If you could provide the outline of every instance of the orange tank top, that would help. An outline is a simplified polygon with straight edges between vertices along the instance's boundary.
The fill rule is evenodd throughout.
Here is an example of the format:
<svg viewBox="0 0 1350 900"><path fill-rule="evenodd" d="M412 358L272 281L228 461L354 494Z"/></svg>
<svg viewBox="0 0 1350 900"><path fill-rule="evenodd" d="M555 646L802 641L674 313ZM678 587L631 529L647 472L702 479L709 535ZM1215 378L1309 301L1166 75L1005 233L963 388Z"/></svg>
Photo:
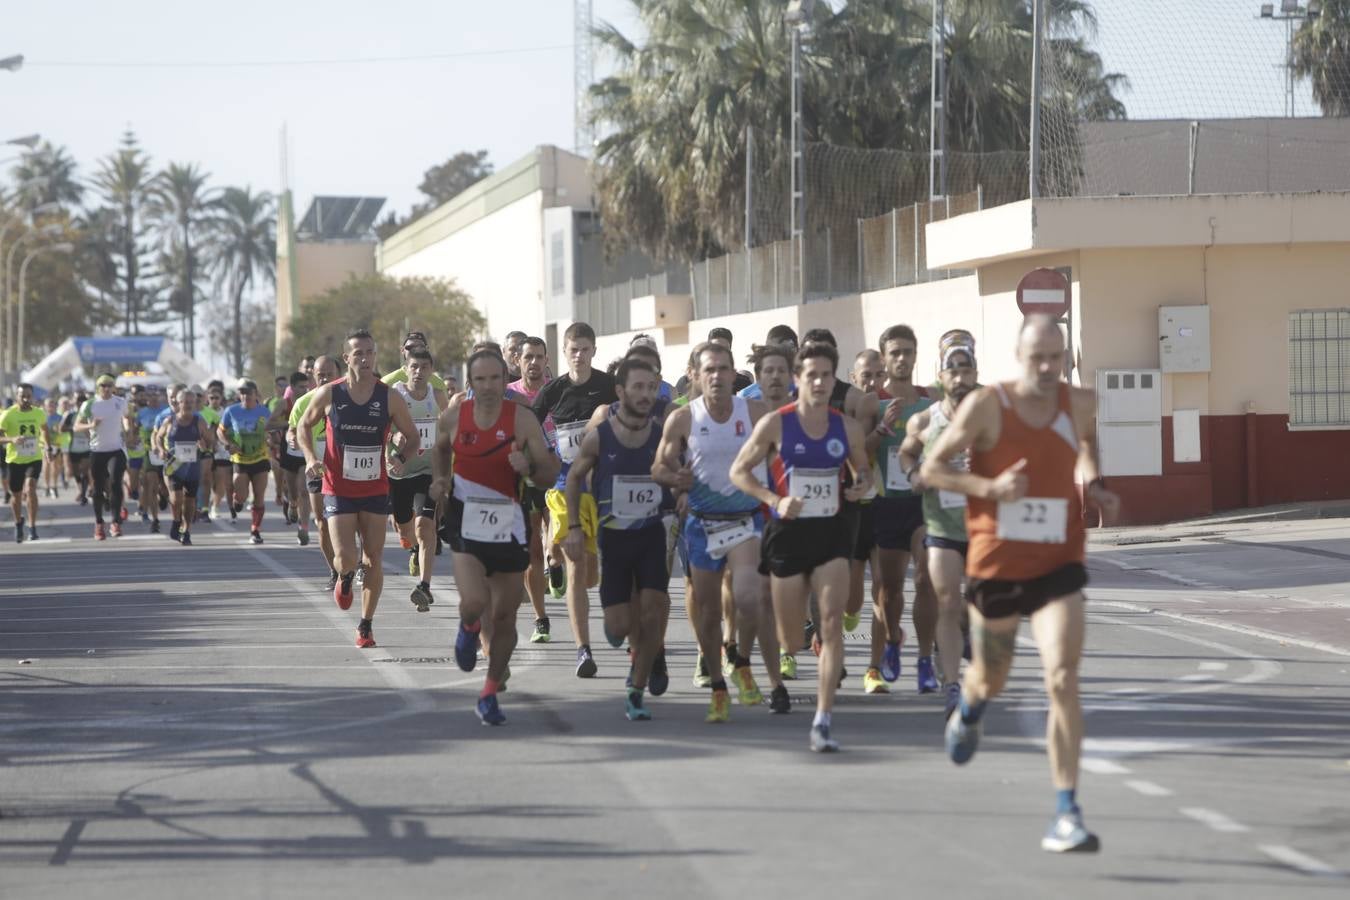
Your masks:
<svg viewBox="0 0 1350 900"><path fill-rule="evenodd" d="M1001 426L997 443L987 451L973 450L970 455L970 472L990 479L1025 458L1028 484L1027 498L1014 504L1001 504L990 500L969 498L966 515L969 540L967 572L971 578L1023 581L1041 577L1065 565L1084 561L1085 537L1080 498L1075 479L1079 443L1073 421L1069 385L1061 384L1056 414L1044 428L1031 428L1018 414L1006 386L994 385L1001 404Z"/></svg>

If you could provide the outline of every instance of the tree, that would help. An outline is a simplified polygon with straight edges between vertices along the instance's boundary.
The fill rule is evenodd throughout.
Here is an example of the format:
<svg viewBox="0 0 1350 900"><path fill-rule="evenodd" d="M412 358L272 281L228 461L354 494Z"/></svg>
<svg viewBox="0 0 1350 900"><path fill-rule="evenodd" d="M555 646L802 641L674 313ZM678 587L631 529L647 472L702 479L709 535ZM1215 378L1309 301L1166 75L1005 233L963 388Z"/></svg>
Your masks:
<svg viewBox="0 0 1350 900"><path fill-rule="evenodd" d="M427 278L391 278L378 274L352 278L301 305L298 315L292 321L281 359L290 360L305 354L339 355L347 333L360 327L370 330L376 341L380 371L388 372L399 365L399 349L406 327L426 333L436 365L442 370L467 358L473 345L486 328L486 321L469 296L450 280Z"/></svg>
<svg viewBox="0 0 1350 900"><path fill-rule="evenodd" d="M242 377L245 371L244 340L244 294L260 280L275 284L276 228L274 198L267 192L252 193L251 188L226 187L218 200L219 215L213 220L213 248L212 265L217 290L224 288L229 302L232 322L229 343L236 376Z"/></svg>
<svg viewBox="0 0 1350 900"><path fill-rule="evenodd" d="M124 334L139 334L142 320L154 321L154 271L149 259L148 229L144 222L146 207L153 184L149 157L141 150L134 134L128 130L123 136L122 147L101 161L93 183L107 206L117 213L112 223L114 254L119 280L118 291L124 312Z"/></svg>
<svg viewBox="0 0 1350 900"><path fill-rule="evenodd" d="M76 176L77 164L64 147L54 146L49 142L44 141L35 149L25 153L18 164L12 170L13 179L20 188L16 194L20 207L30 210L39 205L52 202L67 206L79 207L83 200L85 187Z"/></svg>
<svg viewBox="0 0 1350 900"><path fill-rule="evenodd" d="M199 256L203 233L210 228L210 218L216 208L213 193L206 186L209 176L195 163L170 163L155 179L150 195L148 214L158 230L162 246L161 270L172 277L173 288L170 297L170 309L183 317L185 349L189 357L195 354L197 286L201 273Z"/></svg>
<svg viewBox="0 0 1350 900"><path fill-rule="evenodd" d="M1294 74L1297 78L1310 80L1314 97L1319 104L1324 115L1330 117L1350 117L1350 0L1324 0L1319 17L1305 19L1294 38L1293 55Z"/></svg>
<svg viewBox="0 0 1350 900"><path fill-rule="evenodd" d="M425 171L419 190L427 198L426 202L415 204L407 218L400 219L397 212L391 210L386 218L376 226L376 233L382 240L425 215L493 173L493 166L487 159L487 150L481 150L474 152L459 152L442 164L433 166Z"/></svg>

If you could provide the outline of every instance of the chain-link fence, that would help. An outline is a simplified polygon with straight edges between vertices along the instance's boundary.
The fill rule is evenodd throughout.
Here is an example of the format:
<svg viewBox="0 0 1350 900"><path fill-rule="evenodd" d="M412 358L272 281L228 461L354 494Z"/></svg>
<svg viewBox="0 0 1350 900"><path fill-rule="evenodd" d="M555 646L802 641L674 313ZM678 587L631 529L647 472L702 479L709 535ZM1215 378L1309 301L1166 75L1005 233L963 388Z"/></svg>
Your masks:
<svg viewBox="0 0 1350 900"><path fill-rule="evenodd" d="M689 294L691 290L689 269L677 267L664 272L633 278L611 285L576 294L574 298L574 320L588 322L600 334L620 333L630 330L630 300L642 297L673 294Z"/></svg>

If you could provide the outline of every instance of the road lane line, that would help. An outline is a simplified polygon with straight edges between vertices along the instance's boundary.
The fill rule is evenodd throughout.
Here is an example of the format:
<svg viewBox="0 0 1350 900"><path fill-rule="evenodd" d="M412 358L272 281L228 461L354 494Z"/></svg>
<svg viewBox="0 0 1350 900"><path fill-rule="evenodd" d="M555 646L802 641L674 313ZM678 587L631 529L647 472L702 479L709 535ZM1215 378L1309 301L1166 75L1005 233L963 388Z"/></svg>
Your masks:
<svg viewBox="0 0 1350 900"><path fill-rule="evenodd" d="M1154 797L1167 797L1173 795L1173 791L1150 781L1132 779L1124 782L1126 786L1145 796Z"/></svg>
<svg viewBox="0 0 1350 900"><path fill-rule="evenodd" d="M1275 860L1298 870L1306 874L1328 877L1343 878L1345 874L1328 864L1288 846L1282 845L1259 845L1258 849Z"/></svg>
<svg viewBox="0 0 1350 900"><path fill-rule="evenodd" d="M1226 816L1216 811L1205 808L1195 807L1187 807L1177 810L1183 815L1201 823L1215 831L1223 833L1244 833L1250 831L1249 827Z"/></svg>
<svg viewBox="0 0 1350 900"><path fill-rule="evenodd" d="M1321 641L1312 640L1227 621L1214 620L1190 614L1171 612L1127 601L1107 600L1094 598L1092 602L1096 606L1109 606L1134 612L1151 614L1175 620L1219 629L1248 636L1341 656L1350 657L1350 647L1345 647Z"/></svg>
<svg viewBox="0 0 1350 900"><path fill-rule="evenodd" d="M1083 757L1080 762L1081 769L1094 774L1109 775L1120 775L1131 774L1131 770L1111 760L1098 757Z"/></svg>

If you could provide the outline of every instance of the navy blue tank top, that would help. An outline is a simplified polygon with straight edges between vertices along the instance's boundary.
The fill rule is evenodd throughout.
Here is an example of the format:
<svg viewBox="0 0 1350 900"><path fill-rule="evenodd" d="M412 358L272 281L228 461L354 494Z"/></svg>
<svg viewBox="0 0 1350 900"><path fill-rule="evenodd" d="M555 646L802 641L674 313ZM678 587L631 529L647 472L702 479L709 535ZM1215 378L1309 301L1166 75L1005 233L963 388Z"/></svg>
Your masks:
<svg viewBox="0 0 1350 900"><path fill-rule="evenodd" d="M630 448L620 442L614 430L612 420L608 419L596 428L599 440L599 457L592 473L592 492L596 499L602 528L634 530L660 524L662 510L674 508L670 494L651 479L651 471L662 432L653 422L647 441L639 448Z"/></svg>
<svg viewBox="0 0 1350 900"><path fill-rule="evenodd" d="M804 431L794 403L778 409L782 419L782 436L778 451L771 460L772 489L780 496L802 495L808 504L801 517L806 518L835 514L826 510L837 509L842 500L843 475L848 457L848 441L843 414L830 408L827 431L822 438L813 438ZM793 490L793 472L802 469L798 490Z"/></svg>
<svg viewBox="0 0 1350 900"><path fill-rule="evenodd" d="M172 419L167 435L167 441L170 457L173 461L172 476L186 482L199 481L200 475L198 444L202 435L203 421L199 415L194 414L192 421L186 425L181 424L176 415Z"/></svg>
<svg viewBox="0 0 1350 900"><path fill-rule="evenodd" d="M377 381L370 399L364 404L354 403L345 381L333 382L331 401L327 424L327 439L324 458L323 493L348 498L370 497L389 493L384 451L390 426L389 405L389 386Z"/></svg>

